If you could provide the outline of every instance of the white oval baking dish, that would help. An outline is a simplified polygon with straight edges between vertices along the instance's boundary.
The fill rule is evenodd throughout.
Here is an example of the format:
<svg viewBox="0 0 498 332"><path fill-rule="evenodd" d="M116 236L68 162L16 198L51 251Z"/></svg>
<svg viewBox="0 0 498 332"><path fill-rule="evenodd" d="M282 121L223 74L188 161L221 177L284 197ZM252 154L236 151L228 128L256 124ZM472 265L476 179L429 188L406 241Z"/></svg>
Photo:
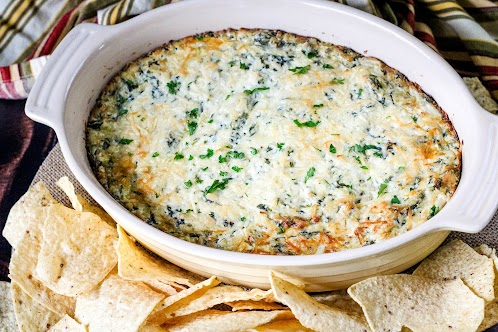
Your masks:
<svg viewBox="0 0 498 332"><path fill-rule="evenodd" d="M26 112L28 116L55 129L65 158L70 168L84 187L120 225L147 247L158 254L187 269L203 275L219 275L224 281L254 287L269 288L268 271L275 270L303 279L309 291L320 291L345 287L363 278L376 274L399 272L417 263L439 246L451 230L466 232L479 232L488 224L498 206L498 118L482 109L475 101L458 75L441 57L420 41L388 22L355 9L328 1L312 0L219 0L201 1L191 0L162 7L115 26L105 27L92 24L81 24L70 32L53 54L38 78L26 104ZM92 107L101 90L113 75L131 60L169 41L202 32L242 27L278 29L350 47L360 53L376 57L402 72L411 80L418 83L447 113L457 131L462 144L463 166L461 181L452 199L436 216L415 229L389 240L365 247L341 252L308 256L265 256L224 251L189 243L166 234L141 221L116 202L102 187L95 178L87 160L84 137L85 123Z"/></svg>

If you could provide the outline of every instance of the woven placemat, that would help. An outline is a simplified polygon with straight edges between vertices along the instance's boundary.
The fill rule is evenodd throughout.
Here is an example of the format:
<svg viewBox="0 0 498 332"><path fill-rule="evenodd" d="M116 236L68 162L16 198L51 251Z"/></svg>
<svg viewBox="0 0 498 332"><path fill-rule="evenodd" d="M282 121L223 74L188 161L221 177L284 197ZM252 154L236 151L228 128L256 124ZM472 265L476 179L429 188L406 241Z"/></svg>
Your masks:
<svg viewBox="0 0 498 332"><path fill-rule="evenodd" d="M47 157L37 173L32 184L42 180L46 185L53 195L55 199L66 204L69 203L62 191L55 185L56 181L63 176L68 176L75 185L75 188L77 192L85 197L93 204L98 204L88 194L78 182L70 170L63 157L62 153L58 144L57 144ZM481 244L486 244L494 248L498 248L498 212L497 212L487 227L482 231L475 234L471 234L456 232L452 232L446 241L457 238L461 239L472 246L477 246Z"/></svg>

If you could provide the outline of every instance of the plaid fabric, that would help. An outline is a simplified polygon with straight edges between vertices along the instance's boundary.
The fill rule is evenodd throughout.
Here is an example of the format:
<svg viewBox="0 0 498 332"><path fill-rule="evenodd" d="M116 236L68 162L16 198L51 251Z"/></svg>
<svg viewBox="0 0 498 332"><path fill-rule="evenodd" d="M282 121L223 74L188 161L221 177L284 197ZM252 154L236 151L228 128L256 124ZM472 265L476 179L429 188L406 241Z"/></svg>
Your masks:
<svg viewBox="0 0 498 332"><path fill-rule="evenodd" d="M26 98L37 76L51 53L70 29L82 22L93 22L106 25L118 23L152 9L175 1L165 0L5 0L0 5L0 67L0 87L0 98L9 99L21 99ZM494 99L498 101L498 0L336 0L339 2L381 17L411 33L444 57L462 77L479 77Z"/></svg>

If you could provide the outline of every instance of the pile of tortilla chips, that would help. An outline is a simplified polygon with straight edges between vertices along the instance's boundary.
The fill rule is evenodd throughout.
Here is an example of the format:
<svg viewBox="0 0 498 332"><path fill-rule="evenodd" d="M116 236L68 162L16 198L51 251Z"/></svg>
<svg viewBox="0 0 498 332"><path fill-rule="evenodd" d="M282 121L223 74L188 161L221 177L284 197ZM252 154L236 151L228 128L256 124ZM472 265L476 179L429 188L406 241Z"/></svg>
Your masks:
<svg viewBox="0 0 498 332"><path fill-rule="evenodd" d="M310 295L303 291L296 278L274 273L269 276L272 288L268 291L221 284L216 275L208 279L195 275L149 253L138 244L100 208L91 205L74 192L74 188L67 178L62 178L57 184L68 196L74 208L68 208L55 201L43 183L36 184L11 209L3 235L14 248L10 266L11 283L0 283L0 331L152 331L402 331L482 331L498 322L498 299L494 299L498 283L495 277L498 261L495 250L484 245L474 249L458 240L441 247L421 263L413 273L372 277L353 285L347 290Z"/></svg>

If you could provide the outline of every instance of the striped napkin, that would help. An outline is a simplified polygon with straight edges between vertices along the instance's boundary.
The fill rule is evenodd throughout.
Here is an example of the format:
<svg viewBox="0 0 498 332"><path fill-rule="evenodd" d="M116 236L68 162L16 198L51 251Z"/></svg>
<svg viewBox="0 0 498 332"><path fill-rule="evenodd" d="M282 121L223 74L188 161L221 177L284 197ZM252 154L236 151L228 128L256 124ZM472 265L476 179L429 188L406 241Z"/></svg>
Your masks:
<svg viewBox="0 0 498 332"><path fill-rule="evenodd" d="M498 0L336 0L339 2L380 17L400 27L421 40L445 58L462 77L473 78L466 80L471 91L479 93L479 101L483 107L491 111L498 111L498 12ZM0 98L9 99L25 99L51 53L70 30L80 22L91 22L105 25L116 24L147 11L177 1L167 0L1 0L0 5ZM484 82L484 88L479 82Z"/></svg>

